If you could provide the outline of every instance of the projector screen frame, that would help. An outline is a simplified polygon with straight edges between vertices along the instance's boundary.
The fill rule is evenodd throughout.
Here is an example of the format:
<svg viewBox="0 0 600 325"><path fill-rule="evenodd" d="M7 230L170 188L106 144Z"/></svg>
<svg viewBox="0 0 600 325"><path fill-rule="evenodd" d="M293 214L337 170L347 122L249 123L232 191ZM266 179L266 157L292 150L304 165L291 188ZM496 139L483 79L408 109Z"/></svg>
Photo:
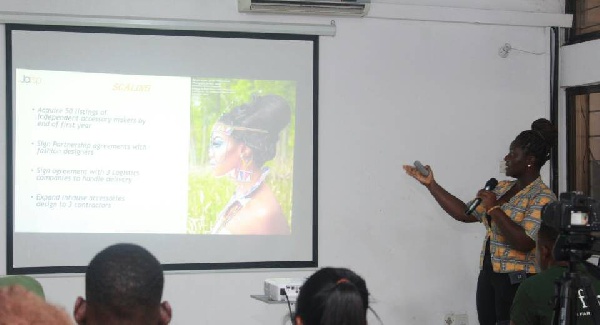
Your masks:
<svg viewBox="0 0 600 325"><path fill-rule="evenodd" d="M80 33L102 33L136 35L189 36L219 38L242 38L272 40L299 40L312 42L313 46L312 122L312 216L312 259L307 261L262 261L222 263L164 263L162 268L166 271L236 270L245 269L279 269L302 268L314 268L318 266L318 104L319 36L315 35L235 32L225 31L169 30L164 29L79 26L41 25L35 24L5 24L6 66L6 148L7 169L6 186L7 193L6 250L6 274L10 275L25 274L46 274L85 273L87 265L68 266L64 265L37 267L14 267L14 190L15 186L14 179L14 119L13 94L14 90L13 81L12 31L50 31Z"/></svg>

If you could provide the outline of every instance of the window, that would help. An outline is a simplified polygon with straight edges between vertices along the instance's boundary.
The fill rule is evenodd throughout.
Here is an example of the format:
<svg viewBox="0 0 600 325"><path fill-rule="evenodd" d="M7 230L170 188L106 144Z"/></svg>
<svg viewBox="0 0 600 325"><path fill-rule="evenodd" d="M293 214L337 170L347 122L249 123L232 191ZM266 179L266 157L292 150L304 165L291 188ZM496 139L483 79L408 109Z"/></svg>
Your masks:
<svg viewBox="0 0 600 325"><path fill-rule="evenodd" d="M600 38L600 0L567 0L566 12L572 14L574 16L572 29L568 33L568 43L575 43Z"/></svg>
<svg viewBox="0 0 600 325"><path fill-rule="evenodd" d="M600 200L600 86L590 86L588 87L579 87L567 89L567 139L568 173L567 178L569 191L579 191L586 195Z"/></svg>

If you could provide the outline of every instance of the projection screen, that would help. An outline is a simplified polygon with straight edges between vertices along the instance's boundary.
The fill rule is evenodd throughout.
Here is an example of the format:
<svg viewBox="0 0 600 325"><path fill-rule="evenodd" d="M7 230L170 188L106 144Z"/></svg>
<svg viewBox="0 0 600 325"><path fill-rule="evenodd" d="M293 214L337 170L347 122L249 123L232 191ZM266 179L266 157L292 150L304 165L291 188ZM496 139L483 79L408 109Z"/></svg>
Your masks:
<svg viewBox="0 0 600 325"><path fill-rule="evenodd" d="M108 245L123 242L140 244L155 254L167 270L314 267L317 260L316 139L318 59L318 37L309 35L265 34L25 25L6 25L7 91L7 273L82 273L93 256Z"/></svg>

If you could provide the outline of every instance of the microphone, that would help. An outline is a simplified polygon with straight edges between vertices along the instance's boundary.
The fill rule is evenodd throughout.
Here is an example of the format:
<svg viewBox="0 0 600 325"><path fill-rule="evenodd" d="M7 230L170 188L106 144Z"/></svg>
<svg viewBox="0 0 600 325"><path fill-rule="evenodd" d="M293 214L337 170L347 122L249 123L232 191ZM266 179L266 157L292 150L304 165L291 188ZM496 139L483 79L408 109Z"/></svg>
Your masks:
<svg viewBox="0 0 600 325"><path fill-rule="evenodd" d="M477 207L481 202L483 200L480 198L476 198L467 208L465 211L465 214L470 215ZM497 186L498 182L495 178L490 178L486 183L484 189L485 190L490 191L494 189Z"/></svg>

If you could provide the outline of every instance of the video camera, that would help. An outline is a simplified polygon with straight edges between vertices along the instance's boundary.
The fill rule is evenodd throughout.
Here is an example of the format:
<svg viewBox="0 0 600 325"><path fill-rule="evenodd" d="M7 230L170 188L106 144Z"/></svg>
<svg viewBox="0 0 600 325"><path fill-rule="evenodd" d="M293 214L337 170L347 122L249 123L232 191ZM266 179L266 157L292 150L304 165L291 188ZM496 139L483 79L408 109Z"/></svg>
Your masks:
<svg viewBox="0 0 600 325"><path fill-rule="evenodd" d="M554 261L568 261L568 268L556 283L555 292L553 325L566 325L577 324L580 316L587 313L595 325L600 323L600 306L595 303L597 295L591 282L600 280L600 268L587 261L592 255L600 255L600 226L600 202L577 192L566 192L560 194L558 201L549 203L543 207L541 214L542 226L548 226L546 230L549 236L551 228L557 236L553 251ZM578 297L584 305L584 299L589 302L589 311L585 305L580 308L575 302Z"/></svg>
<svg viewBox="0 0 600 325"><path fill-rule="evenodd" d="M600 232L600 203L594 199L583 195L577 192L561 193L558 201L551 202L544 206L541 217L543 223L555 229L560 232L581 233Z"/></svg>
<svg viewBox="0 0 600 325"><path fill-rule="evenodd" d="M600 236L600 202L594 199L577 192L566 192L560 194L558 201L549 203L543 207L541 215L542 223L543 224L552 228L559 233L554 252L556 260L568 260L570 254L577 252L584 258L594 255L600 255L600 241L596 241Z"/></svg>

